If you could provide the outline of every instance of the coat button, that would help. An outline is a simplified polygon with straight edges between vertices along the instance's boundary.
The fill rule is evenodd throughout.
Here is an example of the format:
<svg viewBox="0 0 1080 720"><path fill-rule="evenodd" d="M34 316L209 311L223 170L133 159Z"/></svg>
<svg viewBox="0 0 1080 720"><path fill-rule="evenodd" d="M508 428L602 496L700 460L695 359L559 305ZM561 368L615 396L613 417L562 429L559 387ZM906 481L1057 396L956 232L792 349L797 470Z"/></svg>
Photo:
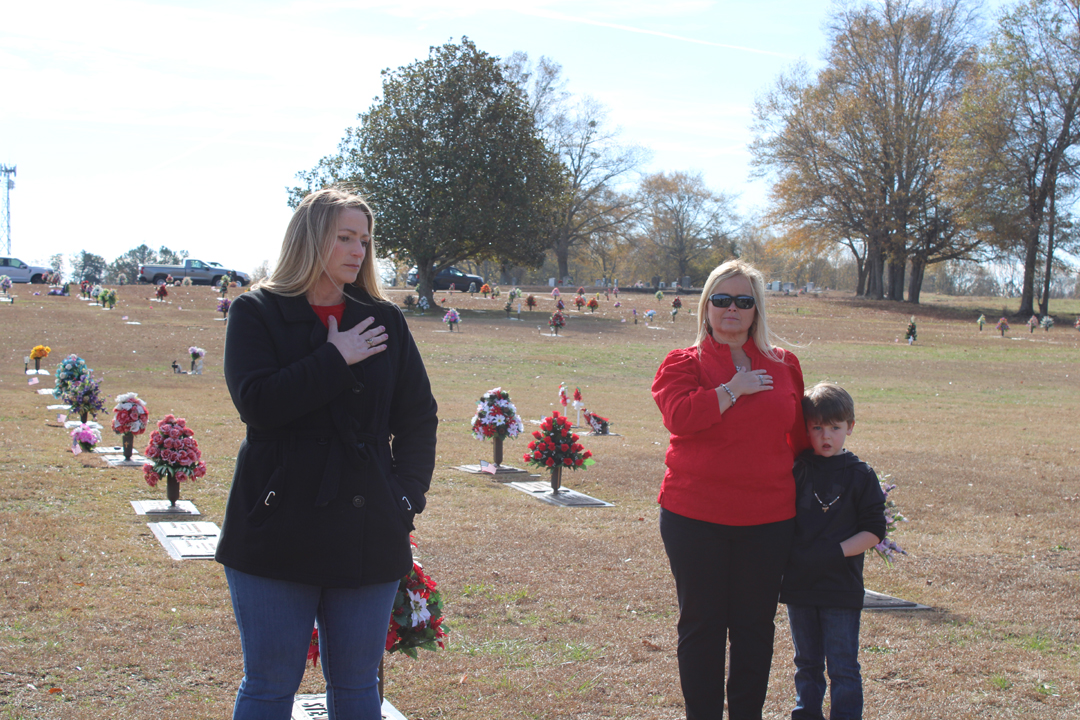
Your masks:
<svg viewBox="0 0 1080 720"><path fill-rule="evenodd" d="M365 500L363 496L357 495L352 499L352 503L356 508L360 508L365 504Z"/></svg>
<svg viewBox="0 0 1080 720"><path fill-rule="evenodd" d="M362 392L363 388L359 386L355 386L351 389L353 393L358 394Z"/></svg>

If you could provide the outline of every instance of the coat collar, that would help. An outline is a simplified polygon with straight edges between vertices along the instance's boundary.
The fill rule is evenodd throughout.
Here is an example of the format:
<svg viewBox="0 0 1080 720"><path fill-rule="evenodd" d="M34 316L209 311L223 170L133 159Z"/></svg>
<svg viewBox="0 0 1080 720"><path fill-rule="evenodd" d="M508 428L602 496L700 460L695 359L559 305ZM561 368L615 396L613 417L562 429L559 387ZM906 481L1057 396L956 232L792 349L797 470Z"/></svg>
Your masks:
<svg viewBox="0 0 1080 720"><path fill-rule="evenodd" d="M327 338L327 329L320 321L305 296L285 296L273 294L281 309L283 319L288 323L309 323L313 326L310 340L312 347L318 347L325 343ZM373 312L375 301L363 288L349 285L344 288L344 292L349 296L346 301L341 326L349 329Z"/></svg>

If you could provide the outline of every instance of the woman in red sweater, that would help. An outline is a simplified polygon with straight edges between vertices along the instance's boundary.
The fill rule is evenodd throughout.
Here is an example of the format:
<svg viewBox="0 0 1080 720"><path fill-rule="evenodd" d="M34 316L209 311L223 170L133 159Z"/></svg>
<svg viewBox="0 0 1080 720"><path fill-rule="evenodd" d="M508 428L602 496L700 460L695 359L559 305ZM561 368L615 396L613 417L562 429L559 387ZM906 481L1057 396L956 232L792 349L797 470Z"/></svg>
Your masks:
<svg viewBox="0 0 1080 720"><path fill-rule="evenodd" d="M660 493L660 529L675 580L680 611L678 653L681 682L688 720L722 719L724 703L725 647L730 640L730 670L726 684L730 720L761 719L771 664L775 614L782 575L794 532L795 488L791 469L795 455L808 445L801 408L804 387L800 365L793 354L771 345L764 304L764 277L749 264L734 259L716 268L709 277L699 304L697 339L693 347L673 350L661 364L651 389L671 437L666 456L667 469Z"/></svg>

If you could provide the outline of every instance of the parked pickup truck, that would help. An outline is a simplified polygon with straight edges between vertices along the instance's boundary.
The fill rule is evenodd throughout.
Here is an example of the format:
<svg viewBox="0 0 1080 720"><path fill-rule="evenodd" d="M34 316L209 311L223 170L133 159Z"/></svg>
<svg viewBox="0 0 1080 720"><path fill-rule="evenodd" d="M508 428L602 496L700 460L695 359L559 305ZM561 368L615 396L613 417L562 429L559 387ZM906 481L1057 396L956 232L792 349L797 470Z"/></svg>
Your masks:
<svg viewBox="0 0 1080 720"><path fill-rule="evenodd" d="M250 277L245 273L228 269L222 266L205 262L195 259L185 259L182 266L162 265L148 265L140 267L139 281L156 285L163 284L170 275L174 280L182 280L186 277L191 278L192 284L203 284L218 285L222 277L231 272L235 281L241 286L245 285L250 281Z"/></svg>
<svg viewBox="0 0 1080 720"><path fill-rule="evenodd" d="M50 268L30 265L16 258L10 257L0 257L0 275L8 275L14 283L43 283L48 275L52 272Z"/></svg>

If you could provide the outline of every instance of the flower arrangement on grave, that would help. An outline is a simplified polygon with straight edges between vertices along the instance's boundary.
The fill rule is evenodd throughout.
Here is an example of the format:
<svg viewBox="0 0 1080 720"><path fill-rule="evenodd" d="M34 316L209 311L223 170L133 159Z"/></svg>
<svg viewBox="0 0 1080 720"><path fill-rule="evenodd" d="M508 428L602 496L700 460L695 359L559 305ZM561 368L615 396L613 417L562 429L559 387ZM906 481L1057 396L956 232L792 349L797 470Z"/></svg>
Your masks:
<svg viewBox="0 0 1080 720"><path fill-rule="evenodd" d="M1033 314L1026 323L1029 328L1029 334L1034 332L1034 330L1039 324L1039 319L1037 315Z"/></svg>
<svg viewBox="0 0 1080 720"><path fill-rule="evenodd" d="M166 276L166 278L165 282L170 285L173 285L175 282L174 278L170 274Z"/></svg>
<svg viewBox="0 0 1080 720"><path fill-rule="evenodd" d="M561 383L560 384L558 392L558 400L564 410L563 411L565 415L569 400L565 382Z"/></svg>
<svg viewBox="0 0 1080 720"><path fill-rule="evenodd" d="M491 293L491 287L486 282L481 286L480 291L485 299L486 299L489 293Z"/></svg>
<svg viewBox="0 0 1080 720"><path fill-rule="evenodd" d="M220 297L217 303L217 311L223 314L223 318L227 318L228 313L231 306L231 300L226 297Z"/></svg>
<svg viewBox="0 0 1080 720"><path fill-rule="evenodd" d="M126 393L117 396L113 412L112 428L115 433L122 436L122 446L124 459L130 461L133 451L134 436L145 433L148 425L148 410L144 401L135 393Z"/></svg>
<svg viewBox="0 0 1080 720"><path fill-rule="evenodd" d="M117 277L117 282L120 286L124 286L128 283L128 279L126 273L119 273Z"/></svg>
<svg viewBox="0 0 1080 720"><path fill-rule="evenodd" d="M168 291L164 283L157 286L155 293L156 298L160 301L161 300L168 296Z"/></svg>
<svg viewBox="0 0 1080 720"><path fill-rule="evenodd" d="M73 428L70 434L72 441L72 452L76 454L83 452L92 452L94 448L101 440L101 436L99 431L82 421L80 424Z"/></svg>
<svg viewBox="0 0 1080 720"><path fill-rule="evenodd" d="M169 414L157 423L157 430L151 433L150 440L143 453L151 461L143 464L144 477L148 485L155 488L161 479L165 479L167 486L167 496L174 507L179 497L179 482L190 481L205 476L206 468L192 430L186 426L186 421Z"/></svg>
<svg viewBox="0 0 1080 720"><path fill-rule="evenodd" d="M475 282L470 282L469 286L468 291L470 295L474 295L477 291L477 287Z"/></svg>
<svg viewBox="0 0 1080 720"><path fill-rule="evenodd" d="M448 292L451 296L456 289L456 283L451 283L448 288Z"/></svg>
<svg viewBox="0 0 1080 720"><path fill-rule="evenodd" d="M1009 324L1006 317L1002 316L999 320L995 326L995 329L999 331L1003 338L1005 333L1009 330Z"/></svg>
<svg viewBox="0 0 1080 720"><path fill-rule="evenodd" d="M529 452L523 455L524 462L552 472L552 490L557 493L561 485L561 472L565 469L587 468L594 463L591 451L585 450L578 442L579 436L571 431L570 420L555 411L551 416L543 419L539 431L532 432L534 439L528 446Z"/></svg>
<svg viewBox="0 0 1080 720"><path fill-rule="evenodd" d="M621 303L620 301L616 301L614 304L614 308L619 309L617 308L621 308Z"/></svg>
<svg viewBox="0 0 1080 720"><path fill-rule="evenodd" d="M646 322L647 325L654 320L656 314L656 310L650 309L645 312Z"/></svg>
<svg viewBox="0 0 1080 720"><path fill-rule="evenodd" d="M443 602L436 582L427 575L420 564L414 561L412 570L400 581L390 620L385 649L387 653L401 652L417 660L417 649L434 651L444 647L447 628L443 626Z"/></svg>
<svg viewBox="0 0 1080 720"><path fill-rule="evenodd" d="M99 301L103 307L106 307L114 310L117 298L117 294L115 290L109 289L103 289L99 296Z"/></svg>
<svg viewBox="0 0 1080 720"><path fill-rule="evenodd" d="M536 307L537 303L536 299L534 295L531 294L526 297L525 303L529 310L531 311Z"/></svg>
<svg viewBox="0 0 1080 720"><path fill-rule="evenodd" d="M976 321L979 327L980 333L983 329L983 325L987 322L984 314L980 314L979 318Z"/></svg>
<svg viewBox="0 0 1080 720"><path fill-rule="evenodd" d="M101 295L104 289L99 285L95 284L92 288L90 293L90 297L101 304Z"/></svg>
<svg viewBox="0 0 1080 720"><path fill-rule="evenodd" d="M584 296L585 294L585 290L583 286L579 286L579 287L575 293L579 296Z"/></svg>
<svg viewBox="0 0 1080 720"><path fill-rule="evenodd" d="M404 300L404 304L406 309L411 311L414 306L416 302L416 297L410 294L405 296Z"/></svg>
<svg viewBox="0 0 1080 720"><path fill-rule="evenodd" d="M892 490L896 489L897 485L887 482L889 475L882 476L878 475L879 483L886 499L884 512L886 521L886 529L885 538L873 548L874 552L885 562L887 566L891 567L896 553L907 554L895 541L892 536L899 522L907 522L906 518L900 513L896 504L889 496Z"/></svg>
<svg viewBox="0 0 1080 720"><path fill-rule="evenodd" d="M500 287L498 285L494 285L491 290L492 298L496 298L500 297L501 293Z"/></svg>
<svg viewBox="0 0 1080 720"><path fill-rule="evenodd" d="M78 414L82 422L86 423L89 416L96 417L99 412L105 412L104 403L100 392L99 381L92 376L92 371L87 370L85 374L75 380L68 383L66 390L61 397L61 402L70 406L72 412Z"/></svg>
<svg viewBox="0 0 1080 720"><path fill-rule="evenodd" d="M508 299L504 305L504 310L506 313L507 318L509 318L512 310L512 301L513 297L511 294Z"/></svg>
<svg viewBox="0 0 1080 720"><path fill-rule="evenodd" d="M11 278L7 275L0 275L0 290L6 295L12 286L12 282Z"/></svg>
<svg viewBox="0 0 1080 720"><path fill-rule="evenodd" d="M634 320L634 324L638 324L638 314L636 308L633 308L632 311L633 318Z"/></svg>
<svg viewBox="0 0 1080 720"><path fill-rule="evenodd" d="M191 277L184 277L178 284L185 287L192 286L193 282Z"/></svg>
<svg viewBox="0 0 1080 720"><path fill-rule="evenodd" d="M452 333L454 328L460 321L460 317L458 312L454 308L450 308L443 317L443 322L446 323L450 331Z"/></svg>
<svg viewBox="0 0 1080 720"><path fill-rule="evenodd" d="M556 300L556 310L561 313L565 308L565 304L561 298Z"/></svg>
<svg viewBox="0 0 1080 720"><path fill-rule="evenodd" d="M204 349L194 346L188 348L188 352L191 358L191 374L201 374L203 363L203 359L206 353Z"/></svg>
<svg viewBox="0 0 1080 720"><path fill-rule="evenodd" d="M426 297L421 296L418 301L418 306L421 315L425 314L425 311L430 308L430 303Z"/></svg>
<svg viewBox="0 0 1080 720"><path fill-rule="evenodd" d="M662 290L658 290L655 294L655 299L659 302L663 300L664 294Z"/></svg>
<svg viewBox="0 0 1080 720"><path fill-rule="evenodd" d="M553 287L551 294L553 299L558 299L561 293L560 292L558 288L559 287Z"/></svg>
<svg viewBox="0 0 1080 720"><path fill-rule="evenodd" d="M1052 328L1054 324L1054 321L1051 316L1047 315L1042 318L1040 325L1047 333L1051 327Z"/></svg>
<svg viewBox="0 0 1080 720"><path fill-rule="evenodd" d="M223 297L227 294L229 287L229 275L223 275L219 282L219 291Z"/></svg>
<svg viewBox="0 0 1080 720"><path fill-rule="evenodd" d="M584 414L587 422L591 428L594 435L610 435L610 423L609 419L590 412L588 409L584 409Z"/></svg>
<svg viewBox="0 0 1080 720"><path fill-rule="evenodd" d="M671 306L676 309L680 309L684 306L680 297L676 295L672 301Z"/></svg>
<svg viewBox="0 0 1080 720"><path fill-rule="evenodd" d="M85 361L75 354L71 354L64 359L57 368L53 396L58 399L63 397L72 383L76 382L80 377L89 373L90 371L87 367Z"/></svg>
<svg viewBox="0 0 1080 720"><path fill-rule="evenodd" d="M83 297L88 299L90 296L90 292L92 285L89 281L85 280L80 282L80 293Z"/></svg>
<svg viewBox="0 0 1080 720"><path fill-rule="evenodd" d="M906 331L905 338L910 346L917 338L917 334L916 321L914 316L911 316L909 325Z"/></svg>
<svg viewBox="0 0 1080 720"><path fill-rule="evenodd" d="M503 463L503 441L508 438L515 438L523 431L523 424L514 405L510 400L509 394L499 386L488 391L481 396L472 420L472 435L479 440L493 439L494 463L497 467Z"/></svg>
<svg viewBox="0 0 1080 720"><path fill-rule="evenodd" d="M574 295L573 302L580 313L582 308L587 303L583 295Z"/></svg>
<svg viewBox="0 0 1080 720"><path fill-rule="evenodd" d="M521 298L523 294L522 290L518 287L516 287L510 291L510 300Z"/></svg>
<svg viewBox="0 0 1080 720"><path fill-rule="evenodd" d="M580 388L576 387L573 396L573 405L577 413L575 425L580 427L581 421L581 413L584 406L582 394Z"/></svg>
<svg viewBox="0 0 1080 720"><path fill-rule="evenodd" d="M591 312L595 313L599 306L599 301L594 297L589 299L586 306L590 308Z"/></svg>
<svg viewBox="0 0 1080 720"><path fill-rule="evenodd" d="M32 349L29 357L35 362L35 370L40 370L40 363L42 359L47 358L51 351L50 347L42 345L35 345Z"/></svg>
<svg viewBox="0 0 1080 720"><path fill-rule="evenodd" d="M565 318L560 311L556 311L549 317L549 326L556 336L557 335L559 328L565 327Z"/></svg>

